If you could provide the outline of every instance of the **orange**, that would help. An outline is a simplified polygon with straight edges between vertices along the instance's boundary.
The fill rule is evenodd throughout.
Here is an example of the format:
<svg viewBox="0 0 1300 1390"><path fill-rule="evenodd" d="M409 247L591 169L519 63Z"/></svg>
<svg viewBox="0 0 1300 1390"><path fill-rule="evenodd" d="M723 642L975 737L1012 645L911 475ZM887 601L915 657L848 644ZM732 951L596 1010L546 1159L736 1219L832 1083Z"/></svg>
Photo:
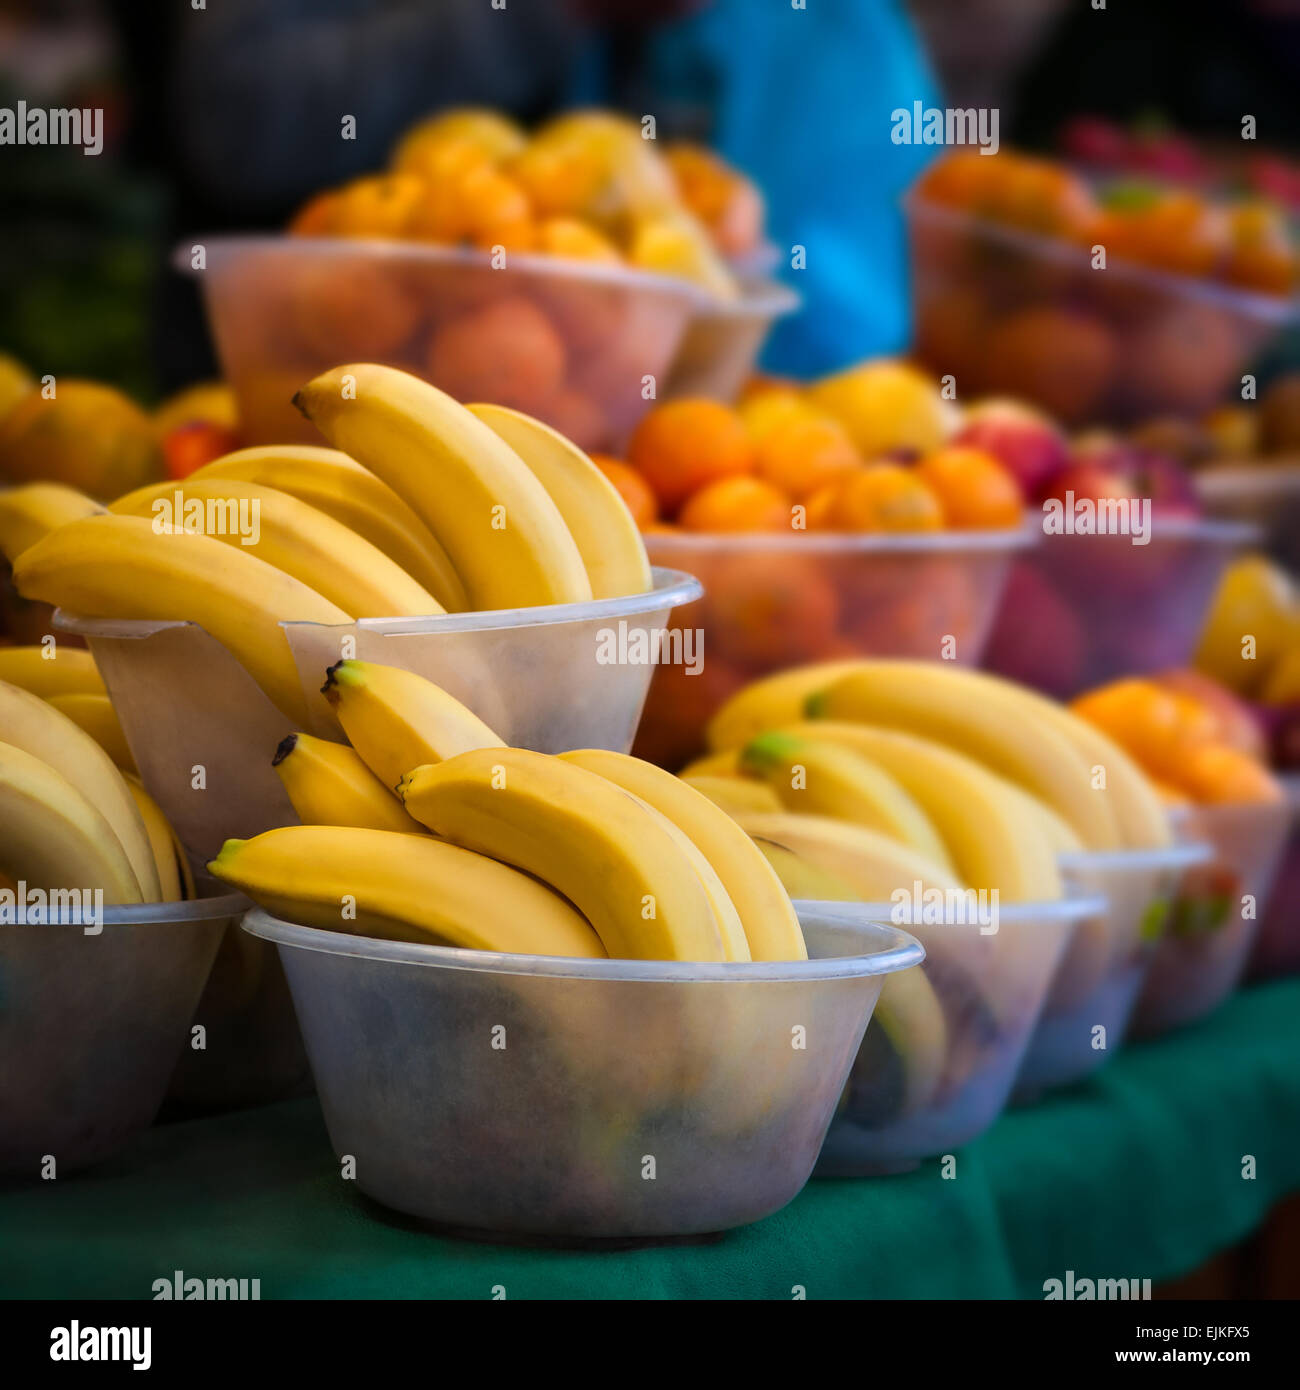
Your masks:
<svg viewBox="0 0 1300 1390"><path fill-rule="evenodd" d="M840 487L833 506L831 518L835 530L872 532L931 531L942 529L944 522L943 510L937 496L917 475L914 470L896 464L873 464L848 477Z"/></svg>
<svg viewBox="0 0 1300 1390"><path fill-rule="evenodd" d="M797 414L773 424L755 444L756 474L798 501L804 501L827 484L842 479L859 467L862 461L855 447L842 427L833 419Z"/></svg>
<svg viewBox="0 0 1300 1390"><path fill-rule="evenodd" d="M407 235L445 245L469 245L484 251L502 246L508 251L525 252L531 249L536 239L530 200L515 180L491 166L479 164L439 179L421 183L422 196L413 203L406 226Z"/></svg>
<svg viewBox="0 0 1300 1390"><path fill-rule="evenodd" d="M1181 763L1180 774L1174 781L1197 803L1208 804L1280 801L1283 794L1281 785L1259 762L1238 750L1219 744L1206 744L1189 752Z"/></svg>
<svg viewBox="0 0 1300 1390"><path fill-rule="evenodd" d="M605 455L591 454L592 460L613 484L628 507L639 528L646 530L657 521L657 503L653 492L639 472L628 464Z"/></svg>
<svg viewBox="0 0 1300 1390"><path fill-rule="evenodd" d="M953 445L925 457L916 465L915 473L939 498L948 527L960 529L999 529L1019 526L1023 513L1023 497L1016 479L996 458L982 450Z"/></svg>
<svg viewBox="0 0 1300 1390"><path fill-rule="evenodd" d="M1295 282L1297 265L1285 219L1278 210L1265 203L1251 202L1237 205L1229 209L1227 215L1231 248L1224 271L1224 279L1252 290L1281 295L1288 294Z"/></svg>
<svg viewBox="0 0 1300 1390"><path fill-rule="evenodd" d="M347 184L339 191L333 219L334 232L344 236L393 238L405 235L407 224L426 191L425 180L410 174L392 174L365 177Z"/></svg>
<svg viewBox="0 0 1300 1390"><path fill-rule="evenodd" d="M238 437L233 430L210 421L192 420L170 430L161 440L165 475L173 480L187 477L197 469L239 447Z"/></svg>
<svg viewBox="0 0 1300 1390"><path fill-rule="evenodd" d="M751 181L711 150L688 142L677 142L668 146L665 152L683 201L708 230L715 244L724 255L737 257L753 251L762 240L765 211L762 196Z"/></svg>
<svg viewBox="0 0 1300 1390"><path fill-rule="evenodd" d="M742 405L767 393L774 391L788 391L797 393L802 390L801 384L793 378L756 371L747 379L738 396L738 403Z"/></svg>
<svg viewBox="0 0 1300 1390"><path fill-rule="evenodd" d="M839 596L823 562L817 556L765 549L753 551L738 551L695 568L706 588L708 612L706 650L718 649L726 660L750 667L756 674L779 667L820 658L836 640L840 613Z"/></svg>
<svg viewBox="0 0 1300 1390"><path fill-rule="evenodd" d="M823 485L810 495L804 503L805 511L804 518L806 531L834 531L838 529L836 521L836 509L840 492L846 481L842 477Z"/></svg>
<svg viewBox="0 0 1300 1390"><path fill-rule="evenodd" d="M390 159L391 168L435 176L470 163L497 163L515 157L526 146L527 138L522 129L506 116L489 109L465 107L450 109L417 123L404 134Z"/></svg>
<svg viewBox="0 0 1300 1390"><path fill-rule="evenodd" d="M1088 692L1072 701L1071 710L1103 730L1132 755L1152 776L1177 786L1186 786L1181 772L1192 751L1218 742L1217 719L1197 701L1141 678L1126 678Z"/></svg>
<svg viewBox="0 0 1300 1390"><path fill-rule="evenodd" d="M936 383L911 365L888 359L870 360L814 383L808 390L809 403L838 420L866 459L901 448L926 452L940 447L952 429L954 410L943 398Z"/></svg>
<svg viewBox="0 0 1300 1390"><path fill-rule="evenodd" d="M292 304L291 318L301 344L314 360L329 361L386 357L404 346L421 320L422 306L406 289L396 268L357 254L341 265L336 258L306 257L293 267L287 290Z"/></svg>
<svg viewBox="0 0 1300 1390"><path fill-rule="evenodd" d="M670 769L676 769L705 752L705 725L718 707L745 684L745 677L716 653L706 636L702 651L702 667L693 675L684 664L661 664L655 670L643 717L638 727L633 751L635 755ZM698 617L698 606L692 605L687 611L689 620Z"/></svg>
<svg viewBox="0 0 1300 1390"><path fill-rule="evenodd" d="M753 448L741 419L732 408L711 400L688 398L662 404L645 416L637 426L628 445L628 462L639 470L655 492L663 510L671 515L689 495L711 482L753 471Z"/></svg>
<svg viewBox="0 0 1300 1390"><path fill-rule="evenodd" d="M720 532L789 530L791 523L791 507L787 495L771 484L755 477L738 476L721 479L706 486L691 496L682 507L678 519L681 526L688 531Z"/></svg>
<svg viewBox="0 0 1300 1390"><path fill-rule="evenodd" d="M544 313L528 299L513 295L440 324L432 336L427 363L431 381L461 401L492 401L543 416L562 383L566 367L564 344Z"/></svg>
<svg viewBox="0 0 1300 1390"><path fill-rule="evenodd" d="M534 250L559 257L611 265L622 265L622 257L617 247L596 229L576 218L551 217L538 224Z"/></svg>
<svg viewBox="0 0 1300 1390"><path fill-rule="evenodd" d="M329 237L336 233L341 200L339 191L330 189L320 193L311 198L296 212L288 225L287 230L290 235Z"/></svg>
<svg viewBox="0 0 1300 1390"><path fill-rule="evenodd" d="M1229 224L1222 210L1208 205L1195 193L1172 192L1147 195L1143 189L1132 202L1120 202L1103 209L1087 232L1091 242L1106 247L1108 266L1112 258L1179 273L1200 276L1212 275L1230 248Z"/></svg>

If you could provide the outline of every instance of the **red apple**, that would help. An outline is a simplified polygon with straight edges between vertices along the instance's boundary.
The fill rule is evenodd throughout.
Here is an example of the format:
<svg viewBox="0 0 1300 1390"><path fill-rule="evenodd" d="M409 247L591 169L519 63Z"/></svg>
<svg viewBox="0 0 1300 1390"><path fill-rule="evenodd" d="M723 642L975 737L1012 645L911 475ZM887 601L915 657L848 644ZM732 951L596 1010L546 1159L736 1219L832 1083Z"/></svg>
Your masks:
<svg viewBox="0 0 1300 1390"><path fill-rule="evenodd" d="M1127 167L1130 159L1130 141L1126 132L1118 125L1100 116L1080 115L1069 120L1062 134L1061 145L1066 156L1075 161L1113 170L1121 170Z"/></svg>
<svg viewBox="0 0 1300 1390"><path fill-rule="evenodd" d="M1022 403L1006 399L994 399L976 404L966 415L964 423L951 442L955 445L974 447L996 457L1016 478L1027 497L1037 494L1067 461L1069 444L1049 416Z"/></svg>

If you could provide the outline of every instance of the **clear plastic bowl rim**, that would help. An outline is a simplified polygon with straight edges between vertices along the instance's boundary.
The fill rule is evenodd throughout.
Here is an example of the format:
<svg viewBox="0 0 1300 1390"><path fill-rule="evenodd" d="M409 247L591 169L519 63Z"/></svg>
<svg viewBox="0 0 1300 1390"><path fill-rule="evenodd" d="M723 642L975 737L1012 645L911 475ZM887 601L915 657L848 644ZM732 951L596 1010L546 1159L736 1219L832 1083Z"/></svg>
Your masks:
<svg viewBox="0 0 1300 1390"><path fill-rule="evenodd" d="M554 625L599 620L615 620L692 603L704 595L703 585L694 576L678 570L653 567L653 589L641 594L564 604L414 617L365 618L336 626L388 635L465 632ZM91 618L56 608L53 621L56 628L81 635L111 638L145 638L162 630L196 624L195 620ZM284 620L281 627L315 627L332 625Z"/></svg>
<svg viewBox="0 0 1300 1390"><path fill-rule="evenodd" d="M851 920L833 912L823 912L821 904L802 904L801 919L808 926L848 927L865 934L878 948L871 952L793 961L712 963L555 957L474 950L356 936L287 922L255 907L242 921L244 931L277 944L329 954L399 964L521 976L547 976L629 982L805 982L868 977L896 972L922 962L925 950L913 936L886 923Z"/></svg>
<svg viewBox="0 0 1300 1390"><path fill-rule="evenodd" d="M1261 499L1269 497L1285 497L1300 493L1300 461L1286 463L1216 466L1203 469L1193 475L1192 480L1198 496L1205 501L1236 500L1244 495L1259 495Z"/></svg>
<svg viewBox="0 0 1300 1390"><path fill-rule="evenodd" d="M1047 925L1061 922L1074 923L1099 914L1109 909L1109 900L1102 894L1079 896L1066 893L1061 898L1039 901L998 903L998 921L1013 925L1028 923ZM852 901L793 900L799 915L815 912L824 919L856 924L865 923L895 926L891 919L896 905L889 903L863 903ZM921 926L966 925L970 923L926 923Z"/></svg>
<svg viewBox="0 0 1300 1390"><path fill-rule="evenodd" d="M105 906L102 911L102 927L141 925L155 923L180 923L204 921L241 915L250 907L249 899L240 893L227 893L185 901L157 902ZM41 928L83 927L79 913L63 915L41 924Z"/></svg>
<svg viewBox="0 0 1300 1390"><path fill-rule="evenodd" d="M1066 851L1057 856L1058 867L1064 871L1078 872L1091 869L1106 872L1149 872L1153 870L1184 869L1211 862L1215 854L1214 847L1206 841L1192 841L1145 849L1095 850Z"/></svg>
<svg viewBox="0 0 1300 1390"><path fill-rule="evenodd" d="M986 530L876 533L786 532L735 532L664 533L647 536L647 544L659 552L681 550L683 561L688 561L691 552L724 549L740 551L790 550L795 553L897 554L902 553L939 554L988 551L1005 552L1027 549L1038 544L1043 534L1040 525L1035 524L1000 530Z"/></svg>

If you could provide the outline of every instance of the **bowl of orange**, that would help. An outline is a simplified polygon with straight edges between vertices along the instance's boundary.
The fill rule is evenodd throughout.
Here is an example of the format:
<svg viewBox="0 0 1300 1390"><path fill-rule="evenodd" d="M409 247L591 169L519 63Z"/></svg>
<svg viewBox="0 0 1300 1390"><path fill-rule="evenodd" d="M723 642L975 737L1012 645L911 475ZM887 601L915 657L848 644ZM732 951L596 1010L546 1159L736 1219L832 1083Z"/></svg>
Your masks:
<svg viewBox="0 0 1300 1390"><path fill-rule="evenodd" d="M950 443L959 414L937 384L906 364L882 359L807 386L768 378L751 383L735 407L697 396L669 401L648 412L632 434L625 459L599 459L639 519L653 564L684 568L701 580L706 595L672 616L683 647L697 658L657 670L638 735L639 754L676 767L703 751L703 727L715 709L742 684L793 663L869 654L978 662L1010 558L1033 541L1016 479L989 453Z"/></svg>

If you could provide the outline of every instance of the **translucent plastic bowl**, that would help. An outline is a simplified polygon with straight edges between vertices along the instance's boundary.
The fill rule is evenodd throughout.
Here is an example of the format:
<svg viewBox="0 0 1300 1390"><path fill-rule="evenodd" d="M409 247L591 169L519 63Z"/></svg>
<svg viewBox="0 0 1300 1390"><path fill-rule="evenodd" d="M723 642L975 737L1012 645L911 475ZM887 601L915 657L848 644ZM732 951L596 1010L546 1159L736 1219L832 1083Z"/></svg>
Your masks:
<svg viewBox="0 0 1300 1390"><path fill-rule="evenodd" d="M1300 573L1300 463L1279 461L1255 466L1218 467L1200 471L1194 478L1196 490L1207 513L1213 517L1251 523L1260 529L1263 549L1293 573Z"/></svg>
<svg viewBox="0 0 1300 1390"><path fill-rule="evenodd" d="M798 310L801 300L794 291L773 281L753 281L742 284L742 295L735 304L723 302L698 309L674 358L664 397L669 398L690 396L710 398L726 402L734 401L754 369L759 352L776 320Z"/></svg>
<svg viewBox="0 0 1300 1390"><path fill-rule="evenodd" d="M914 328L918 356L936 372L955 376L962 398L998 393L1033 401L1072 427L1099 421L1139 421L1166 414L1200 416L1240 387L1240 376L1296 313L1288 299L1244 292L1192 277L1168 274L1114 260L1103 270L1093 269L1091 248L1023 232L912 196L904 201L911 245Z"/></svg>
<svg viewBox="0 0 1300 1390"><path fill-rule="evenodd" d="M722 702L748 682L775 670L812 661L858 655L939 658L950 638L952 657L961 664L978 664L1012 555L1035 542L1038 533L1029 530L898 535L778 534L651 534L645 540L653 564L683 567L703 582L705 598L675 615L674 626L696 641L698 675L681 664L657 671L636 743L636 753L674 768L703 751L703 725Z"/></svg>
<svg viewBox="0 0 1300 1390"><path fill-rule="evenodd" d="M201 280L224 376L236 391L245 443L319 442L317 433L290 403L302 383L343 361L376 361L419 374L461 400L491 400L537 414L587 449L616 448L654 400L643 391L644 377L665 382L692 315L708 300L696 287L670 277L549 257L514 255L496 269L488 252L393 241L237 236L205 239L206 267L193 272L191 246L178 247L173 265Z"/></svg>
<svg viewBox="0 0 1300 1390"><path fill-rule="evenodd" d="M191 1021L224 930L248 905L238 894L193 901L105 908L102 929L97 935L74 923L0 926L0 1175L36 1182L50 1175L42 1166L53 1158L57 1178L110 1157L152 1122L189 1034Z"/></svg>
<svg viewBox="0 0 1300 1390"><path fill-rule="evenodd" d="M1152 1036L1194 1021L1213 1011L1242 980L1266 910L1292 818L1292 808L1284 802L1272 804L1227 804L1191 808L1177 818L1181 834L1210 844L1213 857L1184 877L1169 927L1160 939L1132 1020L1134 1037Z"/></svg>
<svg viewBox="0 0 1300 1390"><path fill-rule="evenodd" d="M1012 566L983 656L984 667L1061 699L1123 676L1188 665L1222 573L1234 555L1258 536L1254 528L1243 523L1172 518L1154 521L1149 544L1137 546L1125 535L1049 535Z"/></svg>
<svg viewBox="0 0 1300 1390"><path fill-rule="evenodd" d="M916 983L890 982L892 1035L876 1017L859 1050L817 1166L817 1176L855 1176L906 1171L927 1158L949 1153L983 1133L1002 1113L1058 963L1077 924L1103 911L1104 901L1090 896L1045 903L1000 905L996 931L984 935L978 923L907 926L926 949ZM835 904L836 912L852 907L854 917L889 921L895 911L890 905Z"/></svg>
<svg viewBox="0 0 1300 1390"><path fill-rule="evenodd" d="M1068 949L1058 967L1020 1067L1013 1098L1016 1103L1031 1101L1048 1089L1084 1079L1115 1054L1124 1040L1134 1008L1156 955L1157 945L1184 875L1196 865L1207 862L1212 851L1206 844L1178 844L1163 849L1065 854L1058 861L1072 893L1100 895L1104 907L1079 922Z"/></svg>
<svg viewBox="0 0 1300 1390"><path fill-rule="evenodd" d="M672 608L698 598L701 586L691 576L658 569L648 594L576 604L410 619L368 619L337 626L284 623L312 715L310 732L337 739L342 736L320 691L327 667L344 654L416 670L461 699L511 744L548 752L589 745L626 751L632 740L653 668L636 660L635 633L663 628ZM84 636L96 660L145 784L193 855L209 860L228 837L244 838L297 820L270 761L290 723L225 647L195 623L88 619L59 610L55 626ZM204 768L204 786L196 787L198 767Z"/></svg>
<svg viewBox="0 0 1300 1390"><path fill-rule="evenodd" d="M681 1236L720 1231L760 1219L791 1201L807 1179L885 975L918 962L923 953L914 939L890 927L841 921L824 913L802 916L812 958L801 962L710 965L612 960L592 961L489 953L362 939L285 923L254 910L244 928L280 947L333 1147L355 1158L357 1188L387 1206L465 1234L558 1240Z"/></svg>
<svg viewBox="0 0 1300 1390"><path fill-rule="evenodd" d="M1282 775L1291 811L1291 829L1282 854L1269 905L1260 928L1249 968L1250 978L1267 978L1300 972L1300 773Z"/></svg>

